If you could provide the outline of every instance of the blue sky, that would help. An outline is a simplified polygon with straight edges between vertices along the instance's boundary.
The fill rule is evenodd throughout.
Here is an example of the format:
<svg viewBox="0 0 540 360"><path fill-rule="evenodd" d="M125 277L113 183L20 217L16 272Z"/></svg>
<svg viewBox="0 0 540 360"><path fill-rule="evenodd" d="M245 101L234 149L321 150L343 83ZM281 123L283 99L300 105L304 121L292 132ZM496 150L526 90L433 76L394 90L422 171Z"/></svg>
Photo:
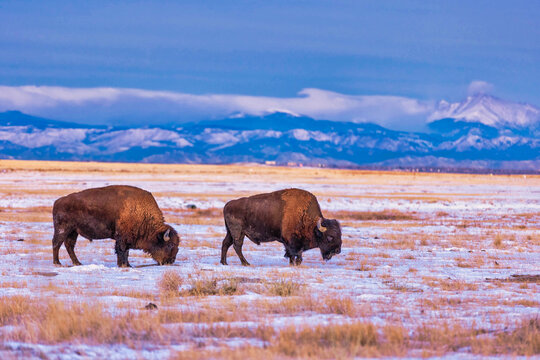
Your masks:
<svg viewBox="0 0 540 360"><path fill-rule="evenodd" d="M493 94L506 99L540 105L540 25L540 2L536 1L203 1L0 1L0 85L5 95L11 87L32 86L71 88L125 88L176 93L187 95L248 95L253 97L294 99L307 96L304 89L314 89L345 96L388 96L418 101L422 107L442 99L457 101L466 96L471 81L484 81ZM53 116L60 112L65 104L54 110L28 106L22 109ZM0 100L0 110L20 103ZM421 115L414 110L403 113L404 117ZM381 115L365 112L356 119ZM353 113L348 112L337 119L344 120ZM65 110L68 117L75 114Z"/></svg>

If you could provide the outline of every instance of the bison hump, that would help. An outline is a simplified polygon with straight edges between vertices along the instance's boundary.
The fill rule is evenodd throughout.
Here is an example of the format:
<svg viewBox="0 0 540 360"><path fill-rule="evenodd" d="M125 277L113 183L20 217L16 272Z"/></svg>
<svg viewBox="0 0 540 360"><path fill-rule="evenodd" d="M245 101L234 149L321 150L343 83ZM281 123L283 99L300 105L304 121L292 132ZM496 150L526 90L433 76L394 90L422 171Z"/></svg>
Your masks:
<svg viewBox="0 0 540 360"><path fill-rule="evenodd" d="M314 225L315 227L317 221L322 215L317 201L314 195L306 191L295 189L286 189L281 195L283 203L283 210L282 233L287 236L293 235L298 237L309 238L312 236Z"/></svg>

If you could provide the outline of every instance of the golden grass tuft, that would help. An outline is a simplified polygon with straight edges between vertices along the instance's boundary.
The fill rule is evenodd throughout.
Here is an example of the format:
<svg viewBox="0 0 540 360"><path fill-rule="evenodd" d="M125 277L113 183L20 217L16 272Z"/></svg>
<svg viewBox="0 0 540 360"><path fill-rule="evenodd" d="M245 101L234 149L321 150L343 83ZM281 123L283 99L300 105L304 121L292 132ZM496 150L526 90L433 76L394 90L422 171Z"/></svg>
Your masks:
<svg viewBox="0 0 540 360"><path fill-rule="evenodd" d="M354 317L357 313L357 309L355 304L353 300L349 297L327 297L324 301L325 305L330 313L332 313Z"/></svg>
<svg viewBox="0 0 540 360"><path fill-rule="evenodd" d="M289 279L281 279L273 282L269 282L265 285L267 290L270 295L286 297L289 296L293 296L300 295L305 286L293 280Z"/></svg>
<svg viewBox="0 0 540 360"><path fill-rule="evenodd" d="M158 283L158 286L161 292L167 293L172 292L178 292L179 288L182 283L182 279L180 275L176 271L172 270L168 270L163 273L161 278Z"/></svg>
<svg viewBox="0 0 540 360"><path fill-rule="evenodd" d="M8 297L3 295L0 299L0 325L4 325L18 321L22 316L30 312L30 305L26 297L22 296L14 296Z"/></svg>
<svg viewBox="0 0 540 360"><path fill-rule="evenodd" d="M498 235L497 233L493 239L493 246L496 248L501 248L503 244L503 237L499 232Z"/></svg>

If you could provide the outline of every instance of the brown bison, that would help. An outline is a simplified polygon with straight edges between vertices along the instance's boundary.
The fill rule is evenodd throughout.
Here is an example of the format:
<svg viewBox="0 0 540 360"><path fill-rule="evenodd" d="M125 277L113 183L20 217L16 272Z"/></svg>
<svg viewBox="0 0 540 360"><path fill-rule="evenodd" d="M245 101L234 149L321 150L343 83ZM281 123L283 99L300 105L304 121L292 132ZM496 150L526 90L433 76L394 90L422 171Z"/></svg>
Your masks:
<svg viewBox="0 0 540 360"><path fill-rule="evenodd" d="M333 255L340 253L342 245L340 223L336 220L325 219L322 214L316 196L304 190L292 188L238 199L230 201L224 206L224 217L227 233L222 244L221 263L227 266L227 251L232 244L243 266L249 265L242 253L243 240L245 235L259 246L261 242L279 241L285 245L285 257L289 259L290 264L300 265L302 261L302 252L311 249L318 247L324 260L330 260Z"/></svg>
<svg viewBox="0 0 540 360"><path fill-rule="evenodd" d="M74 249L78 234L90 240L110 238L116 240L115 250L117 255L117 263L119 267L130 267L128 260L129 249L139 249L148 253L160 264L172 264L175 260L178 251L179 237L175 230L170 226L164 223L163 215L151 193L136 187L120 185L89 189L62 197L55 201L53 208L54 235L52 240L54 264L61 265L58 255L60 246L64 243L67 251L74 265L81 265L75 254Z"/></svg>

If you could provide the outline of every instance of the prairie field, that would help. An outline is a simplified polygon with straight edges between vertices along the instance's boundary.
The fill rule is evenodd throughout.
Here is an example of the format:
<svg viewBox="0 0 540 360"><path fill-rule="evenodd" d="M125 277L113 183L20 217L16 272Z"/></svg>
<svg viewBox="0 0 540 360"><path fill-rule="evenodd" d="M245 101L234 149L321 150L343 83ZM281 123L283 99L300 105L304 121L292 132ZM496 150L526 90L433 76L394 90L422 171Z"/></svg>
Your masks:
<svg viewBox="0 0 540 360"><path fill-rule="evenodd" d="M0 160L0 358L73 359L101 358L116 359L281 359L304 358L342 359L366 357L460 358L526 356L540 356L540 175L475 175L274 167L255 165L178 165L20 161ZM78 239L75 251L83 265L73 267L64 247L60 250L61 267L52 265L52 205L58 197L84 189L115 184L134 185L153 193L168 223L182 236L175 264L158 267L149 255L137 250L130 250L131 269L117 268L113 241ZM316 194L325 217L340 220L343 237L342 252L325 263L318 249L305 251L302 266L290 267L281 243L268 243L257 246L246 238L243 253L252 266L243 267L231 246L226 267L220 264L221 243L225 235L222 208L230 199L292 187L302 188Z"/></svg>

